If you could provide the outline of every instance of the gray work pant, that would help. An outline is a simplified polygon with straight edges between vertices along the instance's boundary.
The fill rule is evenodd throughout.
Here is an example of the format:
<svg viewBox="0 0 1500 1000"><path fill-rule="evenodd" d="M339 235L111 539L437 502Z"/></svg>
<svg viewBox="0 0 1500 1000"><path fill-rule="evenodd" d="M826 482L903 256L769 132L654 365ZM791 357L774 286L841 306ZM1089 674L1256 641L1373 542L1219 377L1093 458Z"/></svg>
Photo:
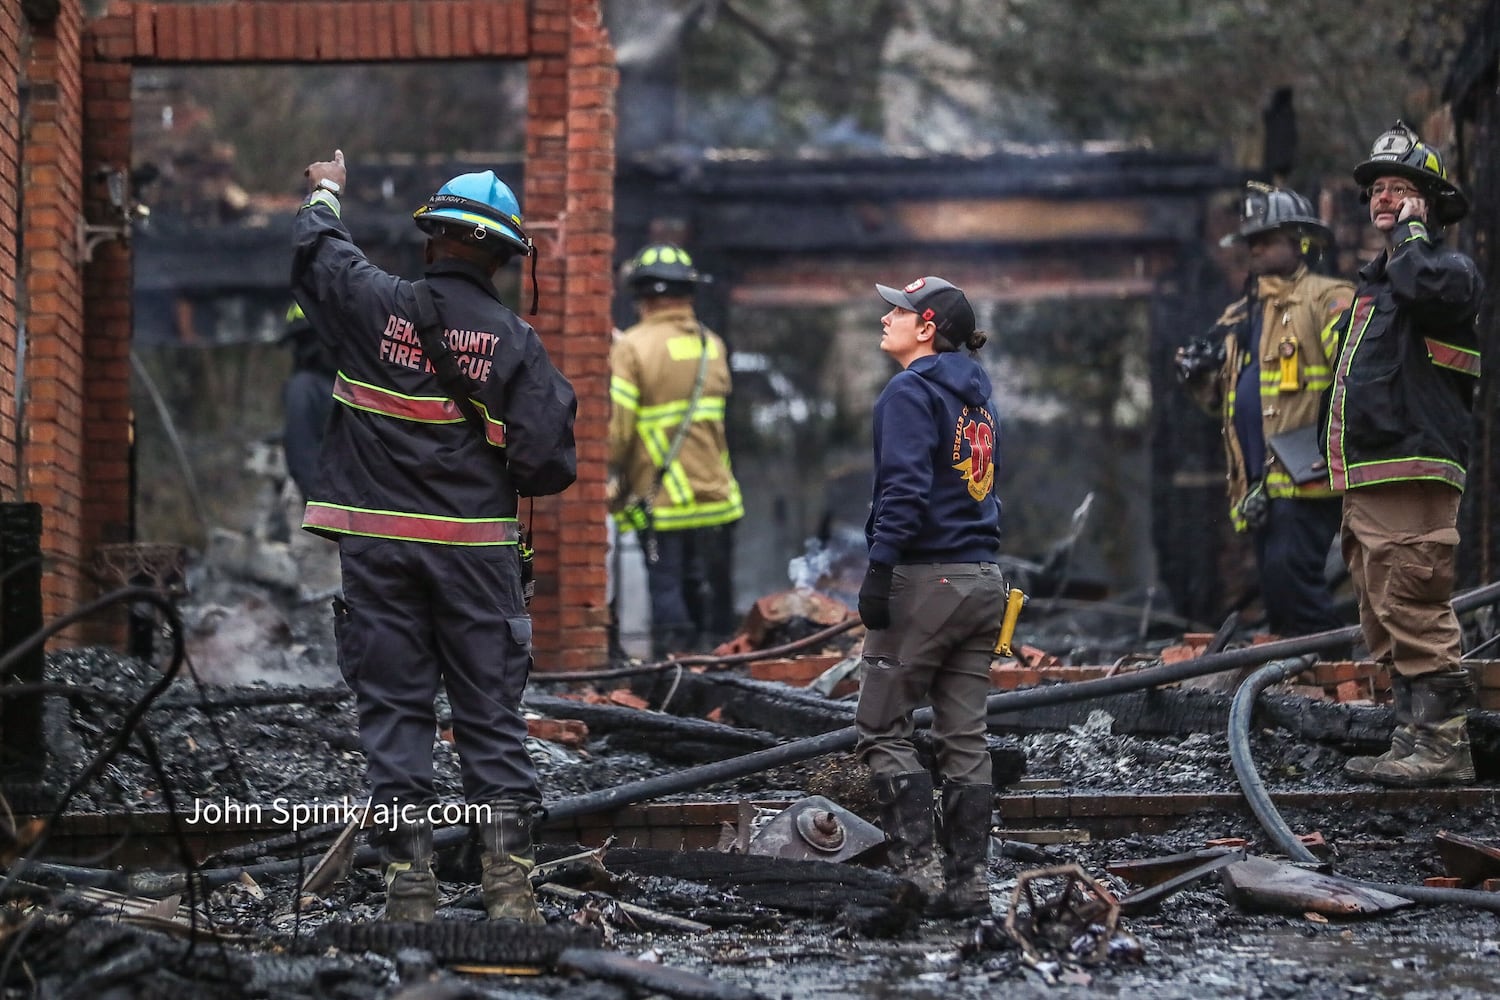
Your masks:
<svg viewBox="0 0 1500 1000"><path fill-rule="evenodd" d="M867 633L864 648L864 672L855 720L859 738L857 754L878 775L905 773L924 769L911 742L914 709L929 700L935 713L932 728L940 777L948 782L987 784L991 782L991 760L985 745L986 721L985 701L991 690L989 671L1004 615L1006 589L1000 568L994 563L944 563L895 566L891 599L892 627Z"/></svg>
<svg viewBox="0 0 1500 1000"><path fill-rule="evenodd" d="M1460 537L1456 527L1461 491L1445 483L1414 480L1393 482L1351 489L1344 494L1341 545L1358 601L1362 634L1373 660L1389 662L1400 675L1411 677L1460 669L1461 631L1450 603L1455 581L1455 551Z"/></svg>
<svg viewBox="0 0 1500 1000"><path fill-rule="evenodd" d="M436 731L435 698L441 680L449 697L465 797L470 803L537 802L540 797L534 765L524 746L528 728L518 709L531 666L531 622L522 598L516 546L464 547L348 536L339 541L344 603L335 620L341 672L354 693L370 791L376 803L400 802L424 805L437 801L431 755Z"/></svg>

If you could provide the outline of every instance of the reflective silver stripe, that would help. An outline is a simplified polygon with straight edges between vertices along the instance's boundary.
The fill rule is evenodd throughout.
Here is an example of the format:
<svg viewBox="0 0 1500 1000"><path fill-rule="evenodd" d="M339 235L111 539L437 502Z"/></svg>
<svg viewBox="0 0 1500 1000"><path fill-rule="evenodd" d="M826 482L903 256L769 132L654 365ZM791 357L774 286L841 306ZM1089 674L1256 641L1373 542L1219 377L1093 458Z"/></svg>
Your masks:
<svg viewBox="0 0 1500 1000"><path fill-rule="evenodd" d="M327 532L456 545L492 545L515 544L519 537L519 527L516 518L478 518L470 519L356 508L318 501L307 503L302 526Z"/></svg>

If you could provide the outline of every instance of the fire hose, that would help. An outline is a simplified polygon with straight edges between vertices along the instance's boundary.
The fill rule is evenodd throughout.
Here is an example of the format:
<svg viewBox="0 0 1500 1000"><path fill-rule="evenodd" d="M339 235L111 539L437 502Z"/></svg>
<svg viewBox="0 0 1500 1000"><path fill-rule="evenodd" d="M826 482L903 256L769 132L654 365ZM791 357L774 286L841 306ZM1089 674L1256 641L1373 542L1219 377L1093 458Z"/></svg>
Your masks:
<svg viewBox="0 0 1500 1000"><path fill-rule="evenodd" d="M1318 865L1323 864L1292 831L1276 808L1256 770L1250 753L1249 734L1254 705L1263 690L1311 668L1316 662L1316 656L1303 656L1292 660L1271 663L1256 671L1241 683L1233 699L1229 716L1228 741L1233 769L1252 812L1262 828L1281 851L1294 862ZM1500 913L1500 893L1484 891L1368 881L1330 872L1330 876L1350 886L1392 894L1426 905L1463 905Z"/></svg>
<svg viewBox="0 0 1500 1000"><path fill-rule="evenodd" d="M1090 700L1302 656L1346 645L1360 636L1358 626L1349 627L1220 652L1110 677L996 693L986 699L986 715L1006 714L1037 707ZM851 748L858 740L854 726L847 727L725 760L560 799L546 806L547 821L567 820L691 790ZM185 873L134 873L72 868L66 876L81 881L85 873L94 880L85 883L149 896L180 891L187 878ZM320 859L307 857L240 867L204 870L195 874L199 883L210 887L236 880L242 875L286 875L308 870ZM1457 614L1500 603L1499 581L1455 596L1451 604ZM434 832L434 846L453 846L468 837L467 827L455 826ZM355 865L375 864L377 852L367 847L354 854ZM912 714L917 728L931 726L932 710L924 707ZM1465 890L1443 890L1443 902L1454 902L1450 894ZM1500 906L1500 895L1489 903ZM42 871L48 866L33 862Z"/></svg>

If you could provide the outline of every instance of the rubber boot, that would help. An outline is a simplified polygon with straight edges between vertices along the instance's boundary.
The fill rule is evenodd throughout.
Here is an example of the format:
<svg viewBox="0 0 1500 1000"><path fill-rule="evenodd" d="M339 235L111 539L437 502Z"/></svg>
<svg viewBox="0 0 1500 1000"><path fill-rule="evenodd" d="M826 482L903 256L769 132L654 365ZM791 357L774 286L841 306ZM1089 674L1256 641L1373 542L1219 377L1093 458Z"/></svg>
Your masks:
<svg viewBox="0 0 1500 1000"><path fill-rule="evenodd" d="M1474 702L1472 681L1467 671L1460 670L1418 676L1411 679L1415 740L1413 752L1402 759L1380 762L1370 772L1370 777L1381 784L1406 787L1422 787L1473 781L1475 777L1466 722L1466 711Z"/></svg>
<svg viewBox="0 0 1500 1000"><path fill-rule="evenodd" d="M389 921L429 922L434 919L438 896L437 881L432 869L433 855L433 837L431 823L426 818L409 823L401 822L392 830L382 836L378 845L386 887L385 919Z"/></svg>
<svg viewBox="0 0 1500 1000"><path fill-rule="evenodd" d="M991 915L987 869L994 789L992 784L945 782L942 788L941 813L941 835L945 890L931 909L935 914L956 917Z"/></svg>
<svg viewBox="0 0 1500 1000"><path fill-rule="evenodd" d="M493 806L489 820L479 827L482 855L481 891L486 911L490 919L515 921L528 924L542 924L544 920L537 907L530 881L530 874L535 864L532 830L536 819L536 807L527 804L501 803Z"/></svg>
<svg viewBox="0 0 1500 1000"><path fill-rule="evenodd" d="M1393 697L1393 709L1397 725L1393 731L1390 749L1378 756L1353 756L1344 763L1344 772L1354 780L1371 780L1370 773L1378 763L1404 759L1414 751L1416 739L1416 731L1412 714L1412 695L1410 679L1392 671L1390 680Z"/></svg>
<svg viewBox="0 0 1500 1000"><path fill-rule="evenodd" d="M943 874L935 846L932 777L926 770L894 774L874 775L874 788L888 845L887 853L891 868L899 875L914 883L928 903L939 898L943 891Z"/></svg>
<svg viewBox="0 0 1500 1000"><path fill-rule="evenodd" d="M652 641L653 660L660 661L668 659L671 655L692 652L697 638L696 626L686 625L677 627L670 627L654 631Z"/></svg>

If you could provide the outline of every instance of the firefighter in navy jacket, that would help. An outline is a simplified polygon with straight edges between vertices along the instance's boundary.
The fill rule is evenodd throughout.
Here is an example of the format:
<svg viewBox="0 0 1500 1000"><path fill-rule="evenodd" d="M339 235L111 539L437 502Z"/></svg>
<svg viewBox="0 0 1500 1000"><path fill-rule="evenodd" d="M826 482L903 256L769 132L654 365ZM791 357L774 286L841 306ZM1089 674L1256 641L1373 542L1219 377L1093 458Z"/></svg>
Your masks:
<svg viewBox="0 0 1500 1000"><path fill-rule="evenodd" d="M1386 237L1387 249L1361 270L1353 304L1341 322L1341 347L1325 419L1327 457L1333 488L1345 490L1341 542L1359 603L1362 633L1371 656L1390 671L1397 724L1390 749L1378 757L1354 757L1345 766L1352 777L1414 787L1474 780L1465 711L1474 704L1472 682L1461 664L1461 631L1452 607L1459 504L1465 484L1471 437L1471 407L1480 370L1476 322L1483 284L1472 259L1442 243L1442 228L1467 214L1468 200L1448 178L1440 154L1400 121L1376 140L1369 159L1353 170L1369 205L1371 222Z"/></svg>
<svg viewBox="0 0 1500 1000"><path fill-rule="evenodd" d="M986 340L962 291L939 277L925 277L898 289L877 284L877 292L893 307L882 319L881 349L903 366L880 395L874 410L874 493L866 530L870 563L859 597L859 612L868 631L863 650L864 672L856 718L859 757L871 768L893 866L923 889L934 912L963 916L990 912L985 868L993 798L991 763L985 740L989 670L1006 603L1006 587L998 566L1001 506L994 489L998 428L990 381L983 368L959 348L978 349ZM911 741L914 711L923 700L931 700L937 765L942 777L941 866L936 855L933 776L921 763Z"/></svg>
<svg viewBox="0 0 1500 1000"><path fill-rule="evenodd" d="M320 493L307 507L303 527L338 540L344 591L335 620L342 672L355 693L372 802L392 818L375 836L385 865L388 920L431 920L437 897L429 808L437 801L433 778L434 699L441 681L451 702L469 820L482 845L484 901L491 918L540 922L529 882L533 829L541 798L518 707L531 665L531 623L523 599L518 548L518 496L558 494L576 478L574 390L551 362L535 331L500 302L492 276L515 255L533 255L514 193L490 171L455 176L416 212L416 222L428 234L426 278L448 348L466 378L484 431L466 419L428 363L418 332L414 285L368 261L341 221L338 196L347 178L341 151L333 159L308 166L311 195L294 220L293 291L337 364L334 413L327 429Z"/></svg>

